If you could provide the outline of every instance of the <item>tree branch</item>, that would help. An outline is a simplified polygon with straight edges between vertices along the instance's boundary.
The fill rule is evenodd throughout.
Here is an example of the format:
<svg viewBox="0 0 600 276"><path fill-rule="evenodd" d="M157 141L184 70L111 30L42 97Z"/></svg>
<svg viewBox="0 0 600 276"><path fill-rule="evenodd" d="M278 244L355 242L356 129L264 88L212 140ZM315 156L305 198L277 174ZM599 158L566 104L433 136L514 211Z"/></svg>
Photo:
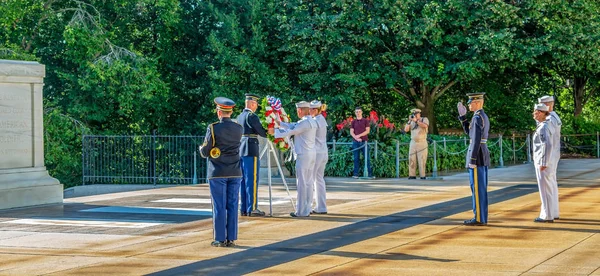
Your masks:
<svg viewBox="0 0 600 276"><path fill-rule="evenodd" d="M446 91L458 82L455 80L453 80L450 82L436 93L433 95L433 99L436 100L441 97L444 93Z"/></svg>
<svg viewBox="0 0 600 276"><path fill-rule="evenodd" d="M581 105L585 106L589 99L591 99L594 94L597 90L597 87L593 87L595 88L591 88L588 95L586 96L588 97L584 97L583 102L583 104Z"/></svg>
<svg viewBox="0 0 600 276"><path fill-rule="evenodd" d="M404 97L408 100L410 100L412 99L399 89L395 87L391 87L393 88L391 89Z"/></svg>

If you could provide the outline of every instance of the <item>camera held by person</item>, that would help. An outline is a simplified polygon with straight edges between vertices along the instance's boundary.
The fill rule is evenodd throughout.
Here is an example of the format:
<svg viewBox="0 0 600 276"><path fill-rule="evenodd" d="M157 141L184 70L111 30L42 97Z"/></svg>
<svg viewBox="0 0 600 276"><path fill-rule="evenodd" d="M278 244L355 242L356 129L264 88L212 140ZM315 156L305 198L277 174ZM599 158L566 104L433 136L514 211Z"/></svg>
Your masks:
<svg viewBox="0 0 600 276"><path fill-rule="evenodd" d="M425 170L428 149L427 136L429 120L425 117L421 117L421 110L416 108L411 110L411 114L407 123L404 128L405 133L411 132L411 139L409 151L409 179L416 179L416 168L418 163L419 171L419 175L421 179L426 179Z"/></svg>

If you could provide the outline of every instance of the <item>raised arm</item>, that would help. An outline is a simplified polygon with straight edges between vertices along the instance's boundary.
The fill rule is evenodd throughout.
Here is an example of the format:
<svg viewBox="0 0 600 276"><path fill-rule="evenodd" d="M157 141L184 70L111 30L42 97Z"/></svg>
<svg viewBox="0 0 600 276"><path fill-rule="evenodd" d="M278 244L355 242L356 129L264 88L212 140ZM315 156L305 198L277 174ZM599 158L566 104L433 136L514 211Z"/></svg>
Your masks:
<svg viewBox="0 0 600 276"><path fill-rule="evenodd" d="M310 128L310 125L307 120L306 123L302 123L294 124L296 125L292 128L283 129L283 128L276 129L274 134L275 138L280 138L289 137L303 132L308 128Z"/></svg>
<svg viewBox="0 0 600 276"><path fill-rule="evenodd" d="M541 143L542 151L540 170L545 170L548 165L548 161L552 160L552 147L553 147L550 131L548 124L545 123L541 128L540 131L540 139Z"/></svg>

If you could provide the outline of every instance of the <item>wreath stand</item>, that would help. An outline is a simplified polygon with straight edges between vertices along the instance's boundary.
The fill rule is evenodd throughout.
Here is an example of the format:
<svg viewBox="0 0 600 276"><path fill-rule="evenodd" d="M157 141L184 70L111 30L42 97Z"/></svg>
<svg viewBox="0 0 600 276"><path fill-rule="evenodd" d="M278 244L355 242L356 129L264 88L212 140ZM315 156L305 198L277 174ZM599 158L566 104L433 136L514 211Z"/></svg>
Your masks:
<svg viewBox="0 0 600 276"><path fill-rule="evenodd" d="M272 182L271 161L271 153L277 165L279 173L285 187L292 206L295 213L296 209L293 199L291 195L286 181L283 172L278 156L272 141L266 139L266 144L260 155L259 159L262 159L267 149L270 154L267 154L267 168L268 166L267 175L268 180L269 200L269 216L273 217L272 216L273 212L272 211Z"/></svg>

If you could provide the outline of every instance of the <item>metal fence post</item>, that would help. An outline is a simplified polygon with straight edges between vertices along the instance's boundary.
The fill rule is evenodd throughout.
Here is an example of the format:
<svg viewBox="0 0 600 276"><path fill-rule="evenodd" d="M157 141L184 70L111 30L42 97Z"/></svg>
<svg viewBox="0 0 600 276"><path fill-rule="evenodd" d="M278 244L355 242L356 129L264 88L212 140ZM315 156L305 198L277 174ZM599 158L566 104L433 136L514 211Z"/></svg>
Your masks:
<svg viewBox="0 0 600 276"><path fill-rule="evenodd" d="M396 140L396 178L399 178L400 163L399 162L399 142L400 141Z"/></svg>
<svg viewBox="0 0 600 276"><path fill-rule="evenodd" d="M85 155L86 151L85 144L85 140L86 136L84 135L82 135L82 185L85 185L85 167L86 169L85 162Z"/></svg>
<svg viewBox="0 0 600 276"><path fill-rule="evenodd" d="M528 133L526 138L527 148L527 163L531 163L531 143L530 134Z"/></svg>
<svg viewBox="0 0 600 276"><path fill-rule="evenodd" d="M336 150L336 142L335 138L333 139L332 140L333 144L332 149L335 154Z"/></svg>
<svg viewBox="0 0 600 276"><path fill-rule="evenodd" d="M378 141L375 141L375 152L374 156L375 154L375 159L378 159Z"/></svg>
<svg viewBox="0 0 600 276"><path fill-rule="evenodd" d="M503 142L502 135L499 135L499 140L500 152L499 167L504 167L503 156Z"/></svg>
<svg viewBox="0 0 600 276"><path fill-rule="evenodd" d="M515 137L514 133L512 137L513 149L512 147L513 155L513 164L516 164L516 152L515 141Z"/></svg>
<svg viewBox="0 0 600 276"><path fill-rule="evenodd" d="M370 160L369 156L368 155L368 141L365 141L364 144L365 145L364 152L364 170L363 174L366 179L368 176L368 163Z"/></svg>
<svg viewBox="0 0 600 276"><path fill-rule="evenodd" d="M433 173L432 175L434 179L438 178L437 171L437 141L435 141L433 142L434 150L434 156Z"/></svg>
<svg viewBox="0 0 600 276"><path fill-rule="evenodd" d="M153 147L151 163L153 168L153 183L156 187L157 183L156 174L156 129L154 129L153 132L152 138L153 144L152 142Z"/></svg>
<svg viewBox="0 0 600 276"><path fill-rule="evenodd" d="M197 168L196 170L197 164L197 155L196 150L194 150L193 159L194 163L193 161L193 184L198 184L197 173Z"/></svg>
<svg viewBox="0 0 600 276"><path fill-rule="evenodd" d="M597 132L597 157L600 158L600 132Z"/></svg>

